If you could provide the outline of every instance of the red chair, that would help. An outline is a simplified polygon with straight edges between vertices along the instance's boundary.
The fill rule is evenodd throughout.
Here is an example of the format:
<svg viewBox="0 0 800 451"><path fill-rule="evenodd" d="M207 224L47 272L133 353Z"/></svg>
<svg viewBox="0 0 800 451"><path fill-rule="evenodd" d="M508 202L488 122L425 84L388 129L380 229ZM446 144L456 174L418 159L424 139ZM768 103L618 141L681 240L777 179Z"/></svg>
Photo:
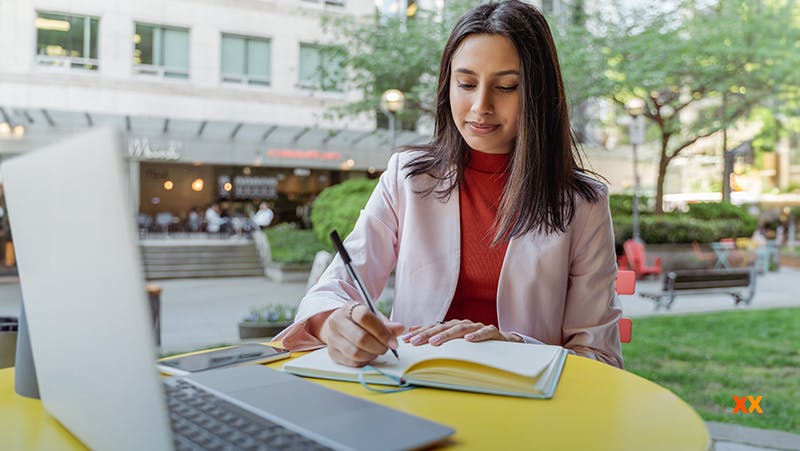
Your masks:
<svg viewBox="0 0 800 451"><path fill-rule="evenodd" d="M714 264L717 258L713 252L707 252L702 250L698 242L696 240L692 242L692 246L694 253L695 257L700 261L706 264L707 268L711 268Z"/></svg>
<svg viewBox="0 0 800 451"><path fill-rule="evenodd" d="M634 271L628 270L618 270L618 271L615 283L617 295L632 295L635 291L635 287L636 275ZM632 336L632 319L623 316L618 323L618 327L621 343L630 343Z"/></svg>
<svg viewBox="0 0 800 451"><path fill-rule="evenodd" d="M621 343L630 343L632 336L632 319L625 317L619 319L618 325L619 335Z"/></svg>
<svg viewBox="0 0 800 451"><path fill-rule="evenodd" d="M626 257L630 266L635 272L638 280L649 275L660 275L662 271L660 257L656 258L653 265L648 265L644 245L640 242L630 239L623 243L623 245Z"/></svg>

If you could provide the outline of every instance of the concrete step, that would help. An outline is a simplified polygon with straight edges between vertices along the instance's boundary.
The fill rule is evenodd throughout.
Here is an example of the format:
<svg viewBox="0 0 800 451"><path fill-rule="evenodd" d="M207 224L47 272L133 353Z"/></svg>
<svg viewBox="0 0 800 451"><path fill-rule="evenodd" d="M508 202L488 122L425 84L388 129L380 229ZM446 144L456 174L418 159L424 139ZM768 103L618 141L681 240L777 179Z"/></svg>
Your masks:
<svg viewBox="0 0 800 451"><path fill-rule="evenodd" d="M187 271L174 269L167 271L160 271L146 272L146 276L147 280L177 279L188 278L212 278L235 277L255 277L264 276L263 270L258 269L242 270L244 269L230 270L224 270L220 269L212 270L197 270Z"/></svg>
<svg viewBox="0 0 800 451"><path fill-rule="evenodd" d="M263 276L264 272L261 261L254 243L250 241L233 240L229 242L222 240L203 242L188 242L184 240L175 240L174 242L164 241L139 243L147 279L166 279L170 278Z"/></svg>

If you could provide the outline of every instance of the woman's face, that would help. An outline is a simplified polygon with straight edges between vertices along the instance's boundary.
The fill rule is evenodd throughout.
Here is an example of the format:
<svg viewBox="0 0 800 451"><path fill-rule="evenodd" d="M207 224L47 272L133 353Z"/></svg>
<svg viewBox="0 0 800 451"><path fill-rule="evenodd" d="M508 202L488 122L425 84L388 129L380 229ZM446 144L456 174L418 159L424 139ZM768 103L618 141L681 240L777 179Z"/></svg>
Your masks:
<svg viewBox="0 0 800 451"><path fill-rule="evenodd" d="M456 126L468 145L473 149L487 153L507 153L512 150L517 131L519 108L519 94L520 64L517 52L512 42L504 36L485 34L474 34L465 38L453 54L450 67L450 97L451 113Z"/></svg>

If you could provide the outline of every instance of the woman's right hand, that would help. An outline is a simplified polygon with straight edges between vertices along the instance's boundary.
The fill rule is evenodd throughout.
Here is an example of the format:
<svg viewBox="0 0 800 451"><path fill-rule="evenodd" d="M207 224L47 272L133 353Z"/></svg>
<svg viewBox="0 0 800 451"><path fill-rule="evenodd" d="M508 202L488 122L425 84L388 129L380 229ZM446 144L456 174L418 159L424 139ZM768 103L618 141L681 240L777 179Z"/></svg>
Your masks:
<svg viewBox="0 0 800 451"><path fill-rule="evenodd" d="M363 304L355 302L348 302L328 316L321 329L319 338L327 344L329 354L333 361L340 364L353 367L362 367L386 352L389 348L396 349L398 344L397 338L405 329L403 325L399 323L386 322L380 317L375 315Z"/></svg>

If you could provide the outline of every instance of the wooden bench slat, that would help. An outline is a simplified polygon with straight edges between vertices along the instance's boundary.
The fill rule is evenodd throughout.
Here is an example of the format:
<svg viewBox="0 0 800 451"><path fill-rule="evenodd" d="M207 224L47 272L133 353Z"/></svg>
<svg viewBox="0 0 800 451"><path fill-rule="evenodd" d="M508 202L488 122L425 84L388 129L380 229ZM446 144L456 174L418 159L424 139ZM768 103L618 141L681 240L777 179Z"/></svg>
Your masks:
<svg viewBox="0 0 800 451"><path fill-rule="evenodd" d="M749 279L738 279L734 280L706 281L701 280L689 281L676 281L673 285L673 290L701 289L706 288L710 289L719 288L745 287L749 285Z"/></svg>
<svg viewBox="0 0 800 451"><path fill-rule="evenodd" d="M656 310L662 305L669 309L676 296L688 294L718 293L723 292L732 296L738 305L739 302L749 303L754 296L756 283L754 270L751 268L746 270L679 270L669 272L666 276L660 293L640 293L641 296L653 299L656 303Z"/></svg>

